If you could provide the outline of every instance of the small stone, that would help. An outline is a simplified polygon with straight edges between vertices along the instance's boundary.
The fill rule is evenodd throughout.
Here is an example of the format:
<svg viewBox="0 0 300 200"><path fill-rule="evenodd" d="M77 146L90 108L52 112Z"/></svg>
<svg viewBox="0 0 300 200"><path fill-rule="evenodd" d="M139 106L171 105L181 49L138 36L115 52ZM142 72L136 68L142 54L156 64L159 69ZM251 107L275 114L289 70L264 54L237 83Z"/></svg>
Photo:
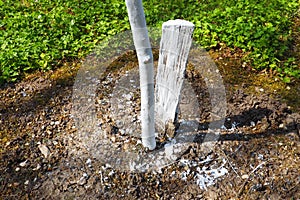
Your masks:
<svg viewBox="0 0 300 200"><path fill-rule="evenodd" d="M82 186L86 184L87 182L88 177L89 177L87 173L84 173L83 175L78 182L79 183L77 184Z"/></svg>
<svg viewBox="0 0 300 200"><path fill-rule="evenodd" d="M122 96L128 100L131 100L132 96L131 94L125 94Z"/></svg>
<svg viewBox="0 0 300 200"><path fill-rule="evenodd" d="M91 165L91 161L92 162L90 158L88 158L86 162L87 165Z"/></svg>
<svg viewBox="0 0 300 200"><path fill-rule="evenodd" d="M26 185L30 184L29 183L29 180L27 180L23 183Z"/></svg>
<svg viewBox="0 0 300 200"><path fill-rule="evenodd" d="M114 171L113 170L109 172L108 176L110 176L114 175Z"/></svg>
<svg viewBox="0 0 300 200"><path fill-rule="evenodd" d="M27 160L25 161L20 163L19 166L21 167L25 167L27 164Z"/></svg>
<svg viewBox="0 0 300 200"><path fill-rule="evenodd" d="M50 151L46 145L40 144L38 147L41 152L46 159L50 154Z"/></svg>
<svg viewBox="0 0 300 200"><path fill-rule="evenodd" d="M125 134L125 130L123 129L121 129L119 130L121 135L124 135Z"/></svg>
<svg viewBox="0 0 300 200"><path fill-rule="evenodd" d="M89 177L87 173L85 173L84 172L83 177L88 178Z"/></svg>
<svg viewBox="0 0 300 200"><path fill-rule="evenodd" d="M78 185L82 185L81 186L86 184L87 181L85 177L81 177L79 181L78 180Z"/></svg>
<svg viewBox="0 0 300 200"><path fill-rule="evenodd" d="M91 160L89 158L86 163L90 169L91 168L93 167L92 164Z"/></svg>
<svg viewBox="0 0 300 200"><path fill-rule="evenodd" d="M15 170L16 172L20 171L20 168L18 166Z"/></svg>
<svg viewBox="0 0 300 200"><path fill-rule="evenodd" d="M37 164L37 167L32 170L34 171L38 170L42 167L41 166L40 164Z"/></svg>
<svg viewBox="0 0 300 200"><path fill-rule="evenodd" d="M136 143L136 145L141 144L142 144L142 141L141 140L137 140Z"/></svg>
<svg viewBox="0 0 300 200"><path fill-rule="evenodd" d="M24 98L25 97L27 96L26 92L22 91L20 92Z"/></svg>
<svg viewBox="0 0 300 200"><path fill-rule="evenodd" d="M259 154L258 157L258 159L263 160L264 158L265 157L261 154Z"/></svg>
<svg viewBox="0 0 300 200"><path fill-rule="evenodd" d="M249 177L249 175L245 174L246 175L242 175L242 179L248 179Z"/></svg>

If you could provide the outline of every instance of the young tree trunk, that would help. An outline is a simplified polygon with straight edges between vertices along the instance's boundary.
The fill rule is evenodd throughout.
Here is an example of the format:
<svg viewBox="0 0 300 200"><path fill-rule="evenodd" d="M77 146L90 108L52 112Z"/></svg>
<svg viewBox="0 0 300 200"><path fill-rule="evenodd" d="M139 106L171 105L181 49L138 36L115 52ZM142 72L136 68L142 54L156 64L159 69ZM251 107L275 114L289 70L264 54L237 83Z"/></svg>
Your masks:
<svg viewBox="0 0 300 200"><path fill-rule="evenodd" d="M174 123L177 108L179 103L180 97L180 93L182 86L184 78L184 74L186 67L188 56L192 41L192 36L194 29L193 23L183 20L170 20L162 24L162 34L160 46L160 51L159 55L158 68L156 80L155 93L156 116L157 122L159 126L162 130L165 130L165 126L170 122Z"/></svg>
<svg viewBox="0 0 300 200"><path fill-rule="evenodd" d="M136 49L139 65L140 79L141 101L141 116L142 138L142 142L144 146L152 150L156 147L155 135L154 104L154 77L153 58L152 51L148 35L144 12L142 4L142 0L126 0L126 4L130 23L133 35L134 44Z"/></svg>

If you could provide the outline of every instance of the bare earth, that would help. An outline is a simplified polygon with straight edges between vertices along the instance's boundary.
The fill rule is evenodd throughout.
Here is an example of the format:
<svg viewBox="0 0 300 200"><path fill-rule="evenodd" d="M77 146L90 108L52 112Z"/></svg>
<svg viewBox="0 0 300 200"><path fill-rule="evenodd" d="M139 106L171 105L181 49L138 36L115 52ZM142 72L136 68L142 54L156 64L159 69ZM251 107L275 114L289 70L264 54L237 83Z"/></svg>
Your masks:
<svg viewBox="0 0 300 200"><path fill-rule="evenodd" d="M296 199L300 199L300 105L299 101L300 87L300 81L293 81L288 84L282 83L276 75L271 72L255 72L248 66L243 66L239 56L242 52L223 49L210 52L221 72L227 93L227 115L225 121L225 126L213 151L202 153L201 148L205 134L201 131L206 130L210 115L209 99L204 95L199 99L201 116L199 120L199 133L186 152L175 162L158 171L134 172L116 170L104 162L101 162L84 151L79 156L70 151L70 147L75 144L72 138L76 133L77 129L71 117L70 112L72 105L72 88L77 71L80 67L80 62L74 62L53 71L42 73L36 73L29 76L19 83L6 85L0 88L0 135L1 169L0 183L1 199L161 199ZM130 54L117 60L118 69L113 68L107 72L113 81L102 80L107 86L101 85L96 99L100 100L110 92L109 88L124 72L123 68L130 63L136 68L135 57ZM187 80L192 83L195 94L206 94L206 87L201 76L192 70L187 70ZM103 119L104 113L98 108L98 117L108 125L112 123L109 119ZM117 137L122 134L113 129L109 128L110 139ZM220 176L210 179L214 174L213 168L217 170Z"/></svg>

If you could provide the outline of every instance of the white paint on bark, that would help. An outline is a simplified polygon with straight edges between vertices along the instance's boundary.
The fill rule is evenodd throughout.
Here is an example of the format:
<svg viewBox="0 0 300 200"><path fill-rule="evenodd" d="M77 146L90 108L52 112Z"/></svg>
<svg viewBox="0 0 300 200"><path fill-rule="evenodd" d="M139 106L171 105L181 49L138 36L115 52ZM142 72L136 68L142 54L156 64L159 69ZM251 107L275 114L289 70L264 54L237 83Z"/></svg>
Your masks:
<svg viewBox="0 0 300 200"><path fill-rule="evenodd" d="M155 103L156 119L158 124L161 129L165 130L165 125L169 122L174 122L177 108L180 98L180 93L183 83L185 70L192 41L192 36L194 29L193 23L183 20L176 19L178 20L170 20L164 23L162 27L162 35L161 39L158 66L156 81L155 92Z"/></svg>
<svg viewBox="0 0 300 200"><path fill-rule="evenodd" d="M151 150L153 150L156 146L155 136L155 132L154 107L154 77L153 58L152 51L148 34L142 2L141 0L126 0L126 4L130 23L133 35L134 44L135 46L139 63L140 80L141 98L141 119L142 141L143 145Z"/></svg>

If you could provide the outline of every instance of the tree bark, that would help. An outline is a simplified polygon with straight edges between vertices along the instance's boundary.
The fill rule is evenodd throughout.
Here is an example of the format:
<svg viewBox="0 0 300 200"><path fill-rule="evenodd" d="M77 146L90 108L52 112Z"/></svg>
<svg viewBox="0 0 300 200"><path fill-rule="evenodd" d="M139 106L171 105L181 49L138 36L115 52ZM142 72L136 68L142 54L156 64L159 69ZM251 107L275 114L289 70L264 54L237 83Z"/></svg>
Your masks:
<svg viewBox="0 0 300 200"><path fill-rule="evenodd" d="M160 51L159 55L158 68L156 80L155 92L156 118L160 129L165 130L165 126L169 123L174 123L176 113L180 98L180 94L184 78L185 71L189 53L192 41L192 36L194 29L193 23L183 20L176 19L178 20L170 20L164 23L162 27L162 34L160 46Z"/></svg>
<svg viewBox="0 0 300 200"><path fill-rule="evenodd" d="M153 58L152 51L148 35L144 12L142 4L142 0L126 0L126 4L128 12L129 19L132 31L134 44L136 49L139 65L140 80L141 100L141 120L142 138L142 142L144 146L152 150L156 147L155 134L154 106L154 77Z"/></svg>

